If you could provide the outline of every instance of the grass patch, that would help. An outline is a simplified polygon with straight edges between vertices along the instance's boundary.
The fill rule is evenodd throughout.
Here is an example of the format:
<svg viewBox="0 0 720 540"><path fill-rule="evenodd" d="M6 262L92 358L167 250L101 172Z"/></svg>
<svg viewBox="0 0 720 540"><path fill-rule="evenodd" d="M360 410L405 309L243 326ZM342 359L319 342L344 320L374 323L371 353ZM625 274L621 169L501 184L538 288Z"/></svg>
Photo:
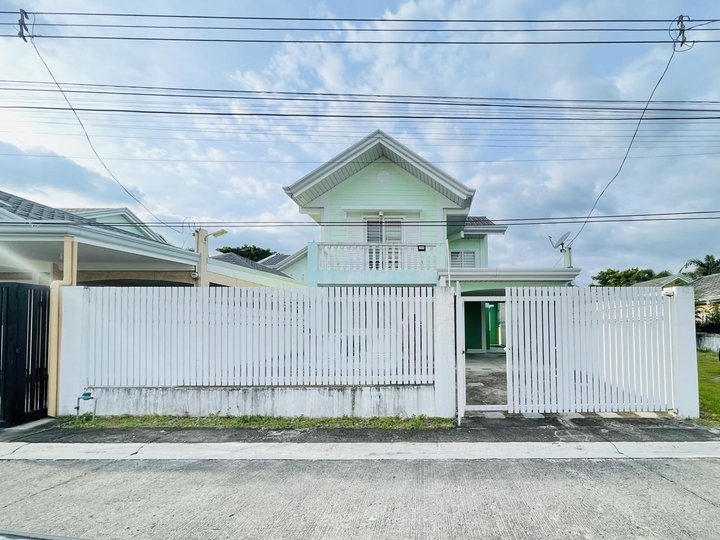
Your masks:
<svg viewBox="0 0 720 540"><path fill-rule="evenodd" d="M412 430L447 429L455 427L455 422L451 419L417 416L408 418L392 417L357 418L352 417L326 418L253 416L222 416L194 417L152 416L115 416L97 417L93 422L90 415L83 415L78 419L71 417L61 418L61 427L75 429L126 428L212 428L225 429L229 428L256 429L373 429L396 430L403 429Z"/></svg>
<svg viewBox="0 0 720 540"><path fill-rule="evenodd" d="M709 351L698 351L698 372L699 382L700 424L716 427L720 427L720 363L718 360L718 353Z"/></svg>

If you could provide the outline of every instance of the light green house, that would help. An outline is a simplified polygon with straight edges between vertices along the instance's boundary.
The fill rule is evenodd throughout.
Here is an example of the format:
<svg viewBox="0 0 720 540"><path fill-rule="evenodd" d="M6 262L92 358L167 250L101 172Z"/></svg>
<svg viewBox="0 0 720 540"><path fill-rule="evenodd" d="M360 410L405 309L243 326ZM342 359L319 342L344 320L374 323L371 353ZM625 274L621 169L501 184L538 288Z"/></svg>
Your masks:
<svg viewBox="0 0 720 540"><path fill-rule="evenodd" d="M507 227L497 225L486 217L468 215L476 191L451 177L379 129L285 189L303 212L320 224L320 241L311 243L279 264L276 269L310 286L388 285L451 285L459 287L463 295L496 298L504 296L505 288L511 286L553 285L564 286L570 285L581 270L573 268L553 269L492 269L489 264L489 241L492 236L505 234ZM493 345L503 345L504 305L497 301L466 303L466 327L474 328L467 344L468 350L486 350Z"/></svg>

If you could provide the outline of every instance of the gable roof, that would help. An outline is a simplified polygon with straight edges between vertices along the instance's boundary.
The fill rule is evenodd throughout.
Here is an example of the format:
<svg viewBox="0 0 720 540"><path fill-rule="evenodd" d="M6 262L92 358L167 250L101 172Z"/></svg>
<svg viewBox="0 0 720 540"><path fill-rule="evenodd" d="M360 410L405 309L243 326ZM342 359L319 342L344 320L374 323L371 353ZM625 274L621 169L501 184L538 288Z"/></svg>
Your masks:
<svg viewBox="0 0 720 540"><path fill-rule="evenodd" d="M269 273L285 277L289 277L281 271L269 267L241 256L232 252L219 255L210 257L213 260L224 262L251 269Z"/></svg>
<svg viewBox="0 0 720 540"><path fill-rule="evenodd" d="M0 190L0 207L2 217L1 221L36 222L61 222L71 224L98 227L138 238L144 237L126 230L108 225L100 224L95 221L62 209L50 207Z"/></svg>
<svg viewBox="0 0 720 540"><path fill-rule="evenodd" d="M359 171L382 157L386 158L446 197L462 208L469 208L475 191L451 177L379 129L372 133L299 180L283 189L299 206L303 207Z"/></svg>
<svg viewBox="0 0 720 540"><path fill-rule="evenodd" d="M644 281L633 284L632 287L659 287L661 288L669 286L675 282L679 281L686 285L691 283L692 279L684 274L676 274L667 276Z"/></svg>
<svg viewBox="0 0 720 540"><path fill-rule="evenodd" d="M163 243L167 243L164 237L150 229L146 224L127 207L117 207L115 208L62 208L61 210L83 217L85 217L94 221L98 218L119 215L124 215L131 223L127 224L133 226L142 231L143 235L150 239ZM122 228L125 224L113 224L118 228Z"/></svg>
<svg viewBox="0 0 720 540"><path fill-rule="evenodd" d="M704 276L692 282L691 285L694 289L695 293L695 300L704 302L705 301L713 302L714 301L720 301L720 274L712 274L707 276Z"/></svg>

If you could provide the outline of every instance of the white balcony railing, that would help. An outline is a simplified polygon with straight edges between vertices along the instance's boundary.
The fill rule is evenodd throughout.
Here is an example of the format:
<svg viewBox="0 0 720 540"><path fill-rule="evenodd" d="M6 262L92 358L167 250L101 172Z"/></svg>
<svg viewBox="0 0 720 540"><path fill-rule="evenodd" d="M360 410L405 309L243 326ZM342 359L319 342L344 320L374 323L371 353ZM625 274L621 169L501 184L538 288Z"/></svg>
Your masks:
<svg viewBox="0 0 720 540"><path fill-rule="evenodd" d="M424 245L391 243L383 244L357 243L323 243L318 245L318 262L320 270L377 271L434 270L436 266L435 245L429 244Z"/></svg>

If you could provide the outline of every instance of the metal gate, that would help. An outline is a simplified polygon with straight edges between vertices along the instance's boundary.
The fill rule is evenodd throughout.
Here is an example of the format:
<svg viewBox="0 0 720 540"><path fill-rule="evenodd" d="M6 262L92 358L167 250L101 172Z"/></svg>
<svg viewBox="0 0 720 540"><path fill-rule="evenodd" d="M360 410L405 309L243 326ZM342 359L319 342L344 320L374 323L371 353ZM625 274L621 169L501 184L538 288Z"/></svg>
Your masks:
<svg viewBox="0 0 720 540"><path fill-rule="evenodd" d="M672 330L675 325L671 313L673 298L657 289L637 288L514 287L507 290L508 399L510 412L523 413L571 412L664 411L675 408L674 395L678 389L673 383L673 356Z"/></svg>
<svg viewBox="0 0 720 540"><path fill-rule="evenodd" d="M0 427L6 427L31 421L47 416L49 295L49 287L12 283L0 285Z"/></svg>

